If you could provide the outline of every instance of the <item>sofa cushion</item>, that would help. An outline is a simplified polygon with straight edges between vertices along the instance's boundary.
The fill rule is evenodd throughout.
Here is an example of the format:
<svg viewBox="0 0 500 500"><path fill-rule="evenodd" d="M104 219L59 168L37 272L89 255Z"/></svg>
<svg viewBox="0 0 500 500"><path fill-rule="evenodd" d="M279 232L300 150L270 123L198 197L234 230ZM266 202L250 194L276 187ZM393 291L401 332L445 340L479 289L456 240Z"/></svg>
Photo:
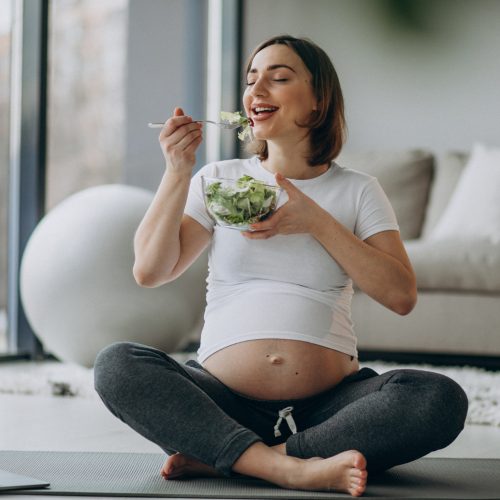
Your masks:
<svg viewBox="0 0 500 500"><path fill-rule="evenodd" d="M454 151L445 153L436 159L434 170L434 177L431 188L429 202L422 231L422 237L428 237L436 225L447 206L454 191L460 177L467 163L469 156L467 153Z"/></svg>
<svg viewBox="0 0 500 500"><path fill-rule="evenodd" d="M500 185L500 148L487 148L480 144L475 144L471 156L458 181L452 196L443 214L430 234L429 238L436 239L471 240L484 239L500 244L500 205L499 201Z"/></svg>
<svg viewBox="0 0 500 500"><path fill-rule="evenodd" d="M407 252L415 271L418 289L437 290L496 292L500 292L500 246L487 241L465 242L458 243L450 240L430 240L418 239L404 242Z"/></svg>
<svg viewBox="0 0 500 500"><path fill-rule="evenodd" d="M377 178L392 204L399 223L401 236L404 239L416 238L420 235L426 209L432 176L434 159L431 153L419 150L409 150L407 151L388 151L344 152L337 158L336 162L343 167L365 172Z"/></svg>

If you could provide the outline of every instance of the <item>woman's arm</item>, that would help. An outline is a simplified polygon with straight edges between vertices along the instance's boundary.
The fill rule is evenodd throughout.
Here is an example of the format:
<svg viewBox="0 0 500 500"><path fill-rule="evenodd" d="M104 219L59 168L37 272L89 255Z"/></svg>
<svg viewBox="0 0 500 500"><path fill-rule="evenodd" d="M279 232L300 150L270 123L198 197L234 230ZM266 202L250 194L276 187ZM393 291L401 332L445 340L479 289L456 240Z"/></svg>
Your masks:
<svg viewBox="0 0 500 500"><path fill-rule="evenodd" d="M399 235L399 231L383 231L372 236L363 241L358 238L332 217L329 213L318 207L323 213L318 213L318 217L311 226L311 235L315 237L353 280L360 289L375 300L395 312L402 315L408 314L416 304L417 297L416 280L415 275Z"/></svg>
<svg viewBox="0 0 500 500"><path fill-rule="evenodd" d="M133 273L138 284L147 287L155 287L177 278L199 256L210 240L210 233L200 224L184 214L184 210L189 189L192 169L195 163L195 152L202 140L201 125L192 121L190 117L184 116L181 108L176 108L174 115L166 123L160 135L159 139L166 162L166 170L153 200L135 234L134 243L135 259Z"/></svg>
<svg viewBox="0 0 500 500"><path fill-rule="evenodd" d="M399 235L399 231L382 231L362 241L310 198L305 195L289 181L278 174L277 181L287 192L289 199L275 214L265 221L252 225L252 229L257 231L243 233L248 239L264 239L277 234L309 233L316 238L352 279L361 290L383 305L399 314L408 314L413 308L416 302L417 295L415 275Z"/></svg>

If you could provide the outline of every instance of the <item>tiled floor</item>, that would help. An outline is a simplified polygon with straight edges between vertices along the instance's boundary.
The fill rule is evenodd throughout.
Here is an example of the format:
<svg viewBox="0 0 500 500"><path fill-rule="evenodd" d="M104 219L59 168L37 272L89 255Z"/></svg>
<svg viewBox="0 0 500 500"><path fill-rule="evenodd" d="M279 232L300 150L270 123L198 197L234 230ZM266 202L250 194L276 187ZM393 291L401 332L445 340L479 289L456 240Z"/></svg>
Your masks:
<svg viewBox="0 0 500 500"><path fill-rule="evenodd" d="M41 396L0 395L0 449L5 450L93 451L131 452L161 452L160 449L131 430L117 419L113 417L98 399L70 398L62 398ZM446 449L432 454L432 456L449 457L469 457L500 458L500 428L487 426L468 426L455 442ZM25 495L2 495L2 500L32 500L40 497ZM57 497L68 500L75 497Z"/></svg>

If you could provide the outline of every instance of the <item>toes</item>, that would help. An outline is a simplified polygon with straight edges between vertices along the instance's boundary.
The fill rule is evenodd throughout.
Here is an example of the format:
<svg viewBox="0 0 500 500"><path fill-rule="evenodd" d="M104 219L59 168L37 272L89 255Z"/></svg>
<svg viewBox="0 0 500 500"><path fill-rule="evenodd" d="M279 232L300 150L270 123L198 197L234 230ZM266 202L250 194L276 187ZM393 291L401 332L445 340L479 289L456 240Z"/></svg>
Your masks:
<svg viewBox="0 0 500 500"><path fill-rule="evenodd" d="M353 467L350 471L350 484L349 493L353 496L362 496L366 489L367 479L367 473L366 469L362 470ZM358 461L358 465L363 465L363 461L359 462ZM360 453L360 455L364 460L364 458Z"/></svg>
<svg viewBox="0 0 500 500"><path fill-rule="evenodd" d="M366 481L362 479L351 479L351 486L355 488L361 487L365 487L366 485Z"/></svg>
<svg viewBox="0 0 500 500"><path fill-rule="evenodd" d="M353 466L358 469L362 470L366 469L367 463L365 458L360 452L356 451L354 451L353 456Z"/></svg>
<svg viewBox="0 0 500 500"><path fill-rule="evenodd" d="M366 470L361 470L357 468L351 468L350 471L350 476L354 478L363 479L366 481L368 474Z"/></svg>
<svg viewBox="0 0 500 500"><path fill-rule="evenodd" d="M351 468L349 471L351 478L361 478L361 475L363 471L357 468Z"/></svg>
<svg viewBox="0 0 500 500"><path fill-rule="evenodd" d="M172 468L171 468L170 464L166 464L168 463L164 464L161 470L160 469L160 474L164 477L170 473Z"/></svg>
<svg viewBox="0 0 500 500"><path fill-rule="evenodd" d="M179 475L186 464L187 460L185 456L178 452L168 457L160 472L161 475L166 479L175 477Z"/></svg>
<svg viewBox="0 0 500 500"><path fill-rule="evenodd" d="M353 480L355 481L351 481L351 484L349 489L349 493L353 496L360 496L365 492L366 488L366 483L362 480Z"/></svg>
<svg viewBox="0 0 500 500"><path fill-rule="evenodd" d="M356 489L354 488L349 491L349 492L351 495L352 496L358 497L363 495L364 491L364 488L360 488Z"/></svg>

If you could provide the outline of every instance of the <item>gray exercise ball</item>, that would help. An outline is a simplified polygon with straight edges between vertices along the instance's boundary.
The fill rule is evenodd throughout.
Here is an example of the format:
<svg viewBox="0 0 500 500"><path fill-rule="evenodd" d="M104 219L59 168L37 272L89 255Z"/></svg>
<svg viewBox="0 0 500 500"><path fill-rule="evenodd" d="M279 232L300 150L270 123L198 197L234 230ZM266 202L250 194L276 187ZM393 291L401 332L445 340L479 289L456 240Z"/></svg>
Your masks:
<svg viewBox="0 0 500 500"><path fill-rule="evenodd" d="M153 198L153 193L139 188L122 185L102 185L81 191L69 197L54 208L40 221L30 238L22 259L20 282L21 299L30 325L47 350L60 359L91 367L100 349L116 341L135 341L171 352L184 342L201 320L205 302L206 259L204 255L177 280L157 288L142 288L135 282L132 272L134 259L133 238L136 230Z"/></svg>

